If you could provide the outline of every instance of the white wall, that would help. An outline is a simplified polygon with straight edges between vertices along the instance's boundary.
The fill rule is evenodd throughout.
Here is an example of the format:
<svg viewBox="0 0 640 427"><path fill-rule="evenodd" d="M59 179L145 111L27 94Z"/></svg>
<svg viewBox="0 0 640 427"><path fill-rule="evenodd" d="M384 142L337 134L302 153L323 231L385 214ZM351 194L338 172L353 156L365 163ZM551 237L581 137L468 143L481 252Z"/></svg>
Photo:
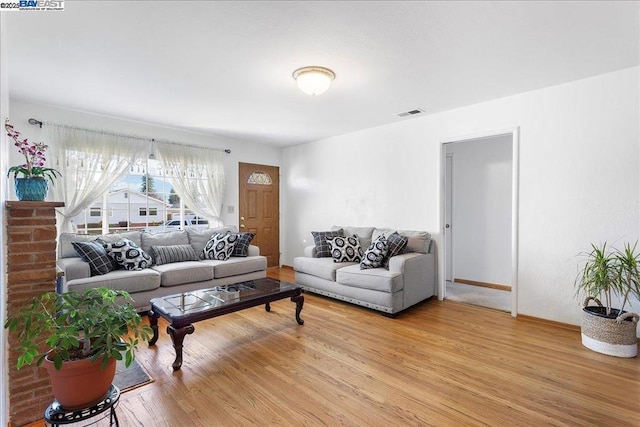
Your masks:
<svg viewBox="0 0 640 427"><path fill-rule="evenodd" d="M453 273L455 278L511 286L511 280L512 169L512 135L502 135L465 142L446 143L446 152L453 154L453 217L451 228L453 235Z"/></svg>
<svg viewBox="0 0 640 427"><path fill-rule="evenodd" d="M608 241L612 242L635 241L639 236L639 116L639 67L620 71L484 103L288 148L283 153L287 222L283 261L288 266L310 241L312 229L325 229L334 224L379 226L426 230L432 233L439 244L441 236L440 209L440 143L490 131L520 128L520 182L518 313L574 324L580 323L580 307L574 296L573 283L577 268L577 254L589 248L590 242Z"/></svg>
<svg viewBox="0 0 640 427"><path fill-rule="evenodd" d="M86 128L121 133L185 143L191 145L196 145L224 149L231 149L231 154L225 155L224 160L226 179L226 191L223 205L222 220L226 225L238 225L238 205L239 201L238 170L238 162L255 163L280 166L282 149L223 137L217 137L194 132L189 132L153 125L42 105L24 102L12 99L10 104L11 108L11 122L25 136L38 142L42 140L41 135L42 131L36 126L28 124L28 119L33 117L41 121L65 124ZM18 164L22 162L16 150L10 150L10 164ZM15 199L12 183L8 183L10 198ZM234 206L234 213L228 214L228 206Z"/></svg>

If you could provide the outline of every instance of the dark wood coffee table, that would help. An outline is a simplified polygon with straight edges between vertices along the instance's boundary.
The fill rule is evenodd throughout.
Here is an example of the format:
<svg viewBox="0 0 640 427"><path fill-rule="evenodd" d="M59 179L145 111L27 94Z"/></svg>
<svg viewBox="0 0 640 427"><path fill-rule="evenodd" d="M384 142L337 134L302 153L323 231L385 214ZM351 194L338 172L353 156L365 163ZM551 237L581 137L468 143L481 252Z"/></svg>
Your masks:
<svg viewBox="0 0 640 427"><path fill-rule="evenodd" d="M298 285L282 282L273 279L266 278L261 279L194 291L150 299L151 308L149 315L153 336L149 343L151 347L158 341L158 318L161 317L170 322L167 331L172 340L176 355L175 360L172 365L174 370L179 370L182 364L183 356L183 343L185 335L193 333L195 329L193 323L264 304L267 312L269 312L271 302L290 297L292 302L296 303L295 317L298 324L302 325L304 321L300 318L300 313L303 307L304 299L302 288Z"/></svg>

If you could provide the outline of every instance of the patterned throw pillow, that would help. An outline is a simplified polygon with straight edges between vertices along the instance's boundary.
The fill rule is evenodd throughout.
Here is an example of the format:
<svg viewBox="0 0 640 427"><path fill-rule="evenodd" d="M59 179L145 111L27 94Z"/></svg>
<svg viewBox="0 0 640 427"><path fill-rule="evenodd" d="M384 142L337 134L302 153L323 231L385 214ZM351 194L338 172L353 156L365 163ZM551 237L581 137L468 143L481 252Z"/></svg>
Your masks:
<svg viewBox="0 0 640 427"><path fill-rule="evenodd" d="M228 233L224 234L216 233L212 237L207 243L203 251L204 259L218 260L222 261L227 260L232 256L235 245L238 239L238 235L234 233Z"/></svg>
<svg viewBox="0 0 640 427"><path fill-rule="evenodd" d="M133 242L127 239L123 239L112 243L102 242L109 256L115 260L118 264L122 265L125 269L130 271L137 270L141 270L150 267L152 263L151 257L141 249Z"/></svg>
<svg viewBox="0 0 640 427"><path fill-rule="evenodd" d="M331 248L326 239L328 237L344 237L344 230L342 229L332 231L325 231L319 232L313 231L311 232L313 237L316 251L315 258L332 257Z"/></svg>
<svg viewBox="0 0 640 427"><path fill-rule="evenodd" d="M101 243L97 241L90 241L88 242L72 242L73 247L83 260L89 263L91 275L93 276L98 275L103 275L115 269L112 259L108 255L105 249Z"/></svg>
<svg viewBox="0 0 640 427"><path fill-rule="evenodd" d="M366 251L360 264L360 269L369 269L374 268L381 267L384 259L388 252L388 247L386 238L382 235L375 240L374 240Z"/></svg>
<svg viewBox="0 0 640 427"><path fill-rule="evenodd" d="M357 235L354 235L350 237L327 237L326 239L331 248L332 257L335 263L350 262L360 262L364 254Z"/></svg>
<svg viewBox="0 0 640 427"><path fill-rule="evenodd" d="M234 247L233 251L232 256L237 257L248 257L248 249L250 244L252 240L255 236L255 233L249 232L244 232L242 233L236 233L238 238Z"/></svg>
<svg viewBox="0 0 640 427"><path fill-rule="evenodd" d="M194 249L189 245L170 245L168 246L151 246L151 254L155 265L160 265L177 262L192 261L198 261L199 259Z"/></svg>
<svg viewBox="0 0 640 427"><path fill-rule="evenodd" d="M408 237L400 236L397 232L392 234L387 237L388 252L383 261L383 267L389 270L389 262L390 258L397 255L402 253L407 245L408 241Z"/></svg>

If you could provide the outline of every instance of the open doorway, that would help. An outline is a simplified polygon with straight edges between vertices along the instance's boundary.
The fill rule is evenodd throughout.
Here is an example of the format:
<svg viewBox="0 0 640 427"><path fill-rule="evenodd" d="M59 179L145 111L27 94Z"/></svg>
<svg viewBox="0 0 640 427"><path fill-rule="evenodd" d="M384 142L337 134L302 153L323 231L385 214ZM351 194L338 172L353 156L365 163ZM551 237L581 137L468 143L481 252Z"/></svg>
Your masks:
<svg viewBox="0 0 640 427"><path fill-rule="evenodd" d="M443 254L441 265L440 299L449 299L510 312L515 316L517 311L517 222L518 132L514 130L470 137L447 141L442 143L442 214Z"/></svg>

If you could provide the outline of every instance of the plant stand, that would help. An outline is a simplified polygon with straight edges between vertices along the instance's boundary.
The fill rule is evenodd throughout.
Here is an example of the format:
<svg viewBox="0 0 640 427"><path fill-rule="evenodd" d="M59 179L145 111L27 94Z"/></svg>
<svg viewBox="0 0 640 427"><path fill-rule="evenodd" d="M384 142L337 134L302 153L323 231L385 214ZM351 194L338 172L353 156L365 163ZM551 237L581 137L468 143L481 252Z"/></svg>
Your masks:
<svg viewBox="0 0 640 427"><path fill-rule="evenodd" d="M90 407L70 411L64 409L56 399L45 411L44 417L47 424L53 427L74 423L90 419L101 414L104 414L99 420L107 417L104 413L108 410L108 414L110 421L109 425L119 427L119 422L115 410L119 401L120 395L120 389L114 385L111 385L104 399L100 402Z"/></svg>

